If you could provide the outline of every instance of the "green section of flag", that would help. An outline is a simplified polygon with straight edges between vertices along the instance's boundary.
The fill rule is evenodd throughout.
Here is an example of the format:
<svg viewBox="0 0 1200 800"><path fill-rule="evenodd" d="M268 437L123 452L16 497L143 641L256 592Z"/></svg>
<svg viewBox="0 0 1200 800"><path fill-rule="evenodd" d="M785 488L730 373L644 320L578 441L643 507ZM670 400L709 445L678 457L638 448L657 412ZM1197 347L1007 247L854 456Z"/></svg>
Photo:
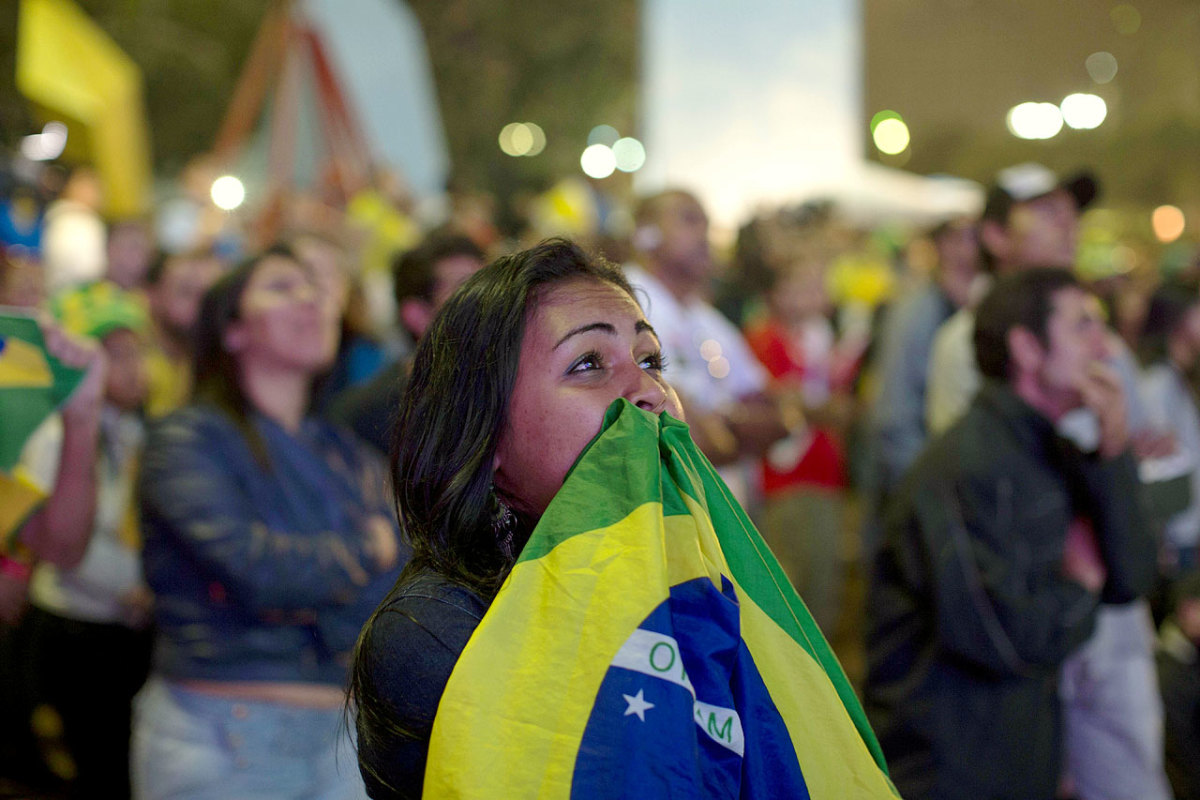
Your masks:
<svg viewBox="0 0 1200 800"><path fill-rule="evenodd" d="M45 351L45 345L39 325L32 317L16 312L0 313L0 470L10 472L19 460L22 449L29 436L45 418L60 406L83 378L84 371L66 366ZM51 382L30 381L30 352L43 357Z"/></svg>

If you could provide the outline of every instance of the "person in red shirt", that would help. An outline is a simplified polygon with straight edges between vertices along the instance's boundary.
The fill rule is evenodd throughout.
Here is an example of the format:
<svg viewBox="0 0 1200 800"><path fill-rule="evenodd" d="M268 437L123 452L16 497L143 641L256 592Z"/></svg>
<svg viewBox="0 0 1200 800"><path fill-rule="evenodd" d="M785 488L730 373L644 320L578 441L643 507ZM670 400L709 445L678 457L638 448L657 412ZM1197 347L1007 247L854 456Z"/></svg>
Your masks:
<svg viewBox="0 0 1200 800"><path fill-rule="evenodd" d="M851 404L850 387L862 349L838 340L830 320L832 305L826 286L827 260L809 255L781 269L767 295L768 316L750 324L745 333L749 346L771 375L776 389L799 396L807 423L796 427L789 437L773 445L762 462L763 490L767 500L762 533L825 634L830 635L837 620L842 580L839 553L847 481L842 433Z"/></svg>

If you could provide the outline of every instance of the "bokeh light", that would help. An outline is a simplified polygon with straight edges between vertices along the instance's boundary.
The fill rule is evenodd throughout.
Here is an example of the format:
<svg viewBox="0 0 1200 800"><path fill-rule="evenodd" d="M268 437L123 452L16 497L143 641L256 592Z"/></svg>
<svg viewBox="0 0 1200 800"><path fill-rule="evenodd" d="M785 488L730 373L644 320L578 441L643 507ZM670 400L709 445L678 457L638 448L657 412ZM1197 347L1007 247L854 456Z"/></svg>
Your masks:
<svg viewBox="0 0 1200 800"><path fill-rule="evenodd" d="M523 156L535 156L541 153L546 145L546 138L543 129L535 123L527 122L514 122L507 125L501 130L498 141L501 149L505 154L516 157Z"/></svg>
<svg viewBox="0 0 1200 800"><path fill-rule="evenodd" d="M702 357L706 362L710 362L715 359L721 357L723 351L720 343L716 340L711 338L703 341L700 346L699 350Z"/></svg>
<svg viewBox="0 0 1200 800"><path fill-rule="evenodd" d="M718 379L724 379L730 374L731 366L729 361L725 356L720 356L708 362L708 371L711 376Z"/></svg>
<svg viewBox="0 0 1200 800"><path fill-rule="evenodd" d="M640 141L632 137L625 137L616 141L611 148L614 155L616 168L624 172L631 173L636 171L644 165L646 158L645 149Z"/></svg>
<svg viewBox="0 0 1200 800"><path fill-rule="evenodd" d="M889 155L896 155L906 151L910 142L910 134L906 124L899 118L889 118L881 121L875 126L872 135L876 147L882 152Z"/></svg>
<svg viewBox="0 0 1200 800"><path fill-rule="evenodd" d="M884 109L874 114L870 122L870 129L873 134L878 125L882 122L892 119L902 120L902 116L897 112L890 109Z"/></svg>
<svg viewBox="0 0 1200 800"><path fill-rule="evenodd" d="M617 163L615 154L609 146L602 144L595 144L587 147L582 153L580 162L583 172L591 178L600 179L605 178L612 174L616 168Z"/></svg>
<svg viewBox="0 0 1200 800"><path fill-rule="evenodd" d="M1074 129L1087 130L1095 129L1105 120L1107 113L1107 107L1105 101L1097 95L1085 93L1075 93L1065 97L1060 105L1061 114L1064 121L1068 126Z"/></svg>
<svg viewBox="0 0 1200 800"><path fill-rule="evenodd" d="M1133 6L1129 4L1121 4L1116 6L1111 10L1110 17L1117 31L1125 35L1134 35L1140 28L1142 20L1140 12Z"/></svg>
<svg viewBox="0 0 1200 800"><path fill-rule="evenodd" d="M589 133L587 140L587 146L600 144L611 147L621 138L617 129L611 125L601 124L593 128Z"/></svg>
<svg viewBox="0 0 1200 800"><path fill-rule="evenodd" d="M1063 125L1063 118L1059 107L1052 103L1024 102L1010 109L1007 116L1007 127L1011 133L1019 138L1033 140L1051 139L1058 134Z"/></svg>
<svg viewBox="0 0 1200 800"><path fill-rule="evenodd" d="M525 155L531 157L539 155L545 149L546 143L546 136L543 129L535 123L526 121L525 126L529 131L532 137L532 142L528 151Z"/></svg>
<svg viewBox="0 0 1200 800"><path fill-rule="evenodd" d="M210 192L213 203L219 208L226 211L231 211L241 206L245 199L245 189L243 183L237 177L230 175L218 177L213 183Z"/></svg>
<svg viewBox="0 0 1200 800"><path fill-rule="evenodd" d="M68 134L67 126L61 122L51 121L44 126L41 133L25 136L21 143L21 152L24 157L33 161L46 161L55 159L62 153L67 142Z"/></svg>
<svg viewBox="0 0 1200 800"><path fill-rule="evenodd" d="M1181 236L1186 226L1185 217L1181 209L1172 205L1163 205L1153 211L1151 219L1152 227L1156 237L1161 242L1166 243L1173 242Z"/></svg>
<svg viewBox="0 0 1200 800"><path fill-rule="evenodd" d="M1089 55L1085 61L1085 66L1091 79L1098 84L1107 84L1114 79L1118 71L1118 64L1114 55L1106 51L1099 51Z"/></svg>

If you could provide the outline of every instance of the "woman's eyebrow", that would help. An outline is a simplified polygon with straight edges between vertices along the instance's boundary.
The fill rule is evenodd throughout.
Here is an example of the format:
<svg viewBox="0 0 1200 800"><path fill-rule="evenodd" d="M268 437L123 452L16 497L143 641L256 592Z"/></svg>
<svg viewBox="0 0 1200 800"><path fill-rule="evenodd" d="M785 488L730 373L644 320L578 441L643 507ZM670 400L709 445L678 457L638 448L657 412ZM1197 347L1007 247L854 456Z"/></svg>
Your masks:
<svg viewBox="0 0 1200 800"><path fill-rule="evenodd" d="M557 342L553 349L556 349L573 336L596 330L612 335L616 335L616 329L612 324L604 322L593 322L572 329Z"/></svg>
<svg viewBox="0 0 1200 800"><path fill-rule="evenodd" d="M553 349L556 349L573 336L593 331L600 331L610 335L616 335L616 327L606 322L594 322L574 328L564 335L555 345ZM649 332L657 339L658 335L652 326L644 320L638 320L634 326L635 333Z"/></svg>

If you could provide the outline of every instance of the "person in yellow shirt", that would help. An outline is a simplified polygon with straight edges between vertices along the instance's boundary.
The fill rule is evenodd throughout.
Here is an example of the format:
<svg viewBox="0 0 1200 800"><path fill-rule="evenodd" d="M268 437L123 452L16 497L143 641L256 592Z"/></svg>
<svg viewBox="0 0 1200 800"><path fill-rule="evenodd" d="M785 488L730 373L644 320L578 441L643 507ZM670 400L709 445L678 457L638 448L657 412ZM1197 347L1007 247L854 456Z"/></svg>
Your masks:
<svg viewBox="0 0 1200 800"><path fill-rule="evenodd" d="M149 389L144 411L149 419L160 417L180 407L187 401L192 387L191 364L191 335L202 296L224 271L224 264L212 251L203 250L182 254L162 254L147 271L146 296L153 332L146 362Z"/></svg>

